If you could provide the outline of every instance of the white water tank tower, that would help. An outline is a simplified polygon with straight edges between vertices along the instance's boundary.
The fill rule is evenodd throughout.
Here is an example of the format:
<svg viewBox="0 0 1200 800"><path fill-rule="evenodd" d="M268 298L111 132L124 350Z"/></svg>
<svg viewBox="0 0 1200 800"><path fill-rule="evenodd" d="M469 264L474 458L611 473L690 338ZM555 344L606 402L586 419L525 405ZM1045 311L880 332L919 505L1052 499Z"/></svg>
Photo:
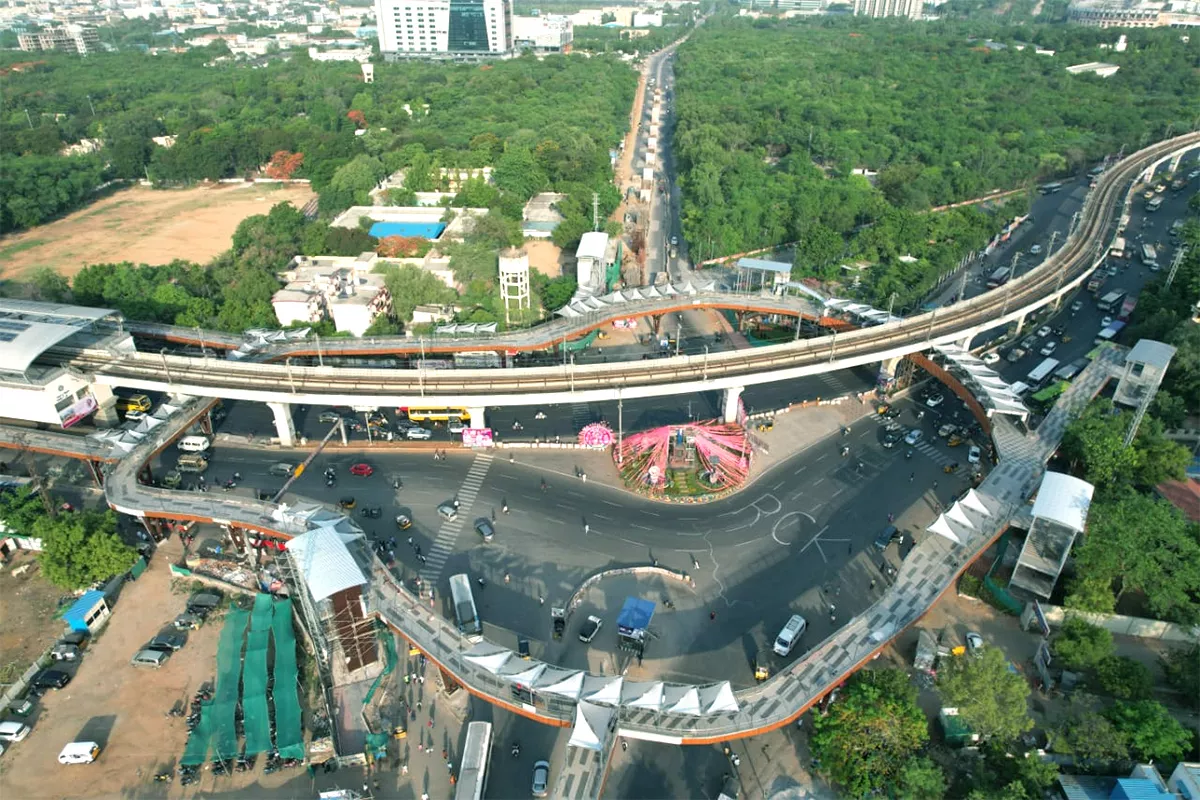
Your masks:
<svg viewBox="0 0 1200 800"><path fill-rule="evenodd" d="M506 322L510 322L509 315L510 307L528 311L531 305L528 253L522 248L506 248L499 253L499 276L506 317Z"/></svg>
<svg viewBox="0 0 1200 800"><path fill-rule="evenodd" d="M364 83L369 84L374 83L374 64L368 63L363 63L361 66Z"/></svg>

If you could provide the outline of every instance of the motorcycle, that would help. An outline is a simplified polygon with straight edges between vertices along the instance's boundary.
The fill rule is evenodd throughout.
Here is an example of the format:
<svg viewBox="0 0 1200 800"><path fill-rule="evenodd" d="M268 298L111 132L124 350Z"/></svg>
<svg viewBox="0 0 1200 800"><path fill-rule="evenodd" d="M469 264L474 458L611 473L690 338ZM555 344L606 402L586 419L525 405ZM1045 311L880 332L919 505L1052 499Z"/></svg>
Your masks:
<svg viewBox="0 0 1200 800"><path fill-rule="evenodd" d="M848 457L849 453L849 447L844 445L841 449L841 456L844 457Z"/></svg>

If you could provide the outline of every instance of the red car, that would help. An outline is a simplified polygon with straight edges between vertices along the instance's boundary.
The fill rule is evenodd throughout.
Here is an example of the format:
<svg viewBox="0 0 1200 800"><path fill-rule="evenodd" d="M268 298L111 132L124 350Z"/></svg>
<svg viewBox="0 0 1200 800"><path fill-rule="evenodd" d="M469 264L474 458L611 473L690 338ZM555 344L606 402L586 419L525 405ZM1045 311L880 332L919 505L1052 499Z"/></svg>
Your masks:
<svg viewBox="0 0 1200 800"><path fill-rule="evenodd" d="M372 475L374 470L369 464L363 463L353 464L349 471L352 475L366 477Z"/></svg>

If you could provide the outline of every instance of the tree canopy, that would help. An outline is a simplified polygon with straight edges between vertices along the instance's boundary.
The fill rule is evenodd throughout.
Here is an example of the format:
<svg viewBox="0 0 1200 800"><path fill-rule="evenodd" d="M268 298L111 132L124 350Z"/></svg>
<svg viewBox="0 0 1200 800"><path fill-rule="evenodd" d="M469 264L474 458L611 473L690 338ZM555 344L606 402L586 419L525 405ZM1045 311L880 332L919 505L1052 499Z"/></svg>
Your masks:
<svg viewBox="0 0 1200 800"><path fill-rule="evenodd" d="M1022 676L1010 670L1007 658L1000 648L988 647L969 656L948 659L938 673L938 688L945 705L958 707L961 720L984 739L1011 741L1032 727L1032 720L1028 717L1027 702L1030 691L1029 686Z"/></svg>

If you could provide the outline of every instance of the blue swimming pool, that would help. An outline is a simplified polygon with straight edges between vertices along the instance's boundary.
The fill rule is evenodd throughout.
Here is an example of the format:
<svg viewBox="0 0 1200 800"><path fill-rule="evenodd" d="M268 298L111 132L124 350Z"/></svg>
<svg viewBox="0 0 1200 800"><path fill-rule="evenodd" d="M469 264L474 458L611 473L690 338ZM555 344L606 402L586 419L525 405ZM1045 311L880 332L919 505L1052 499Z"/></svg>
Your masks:
<svg viewBox="0 0 1200 800"><path fill-rule="evenodd" d="M445 223L439 222L426 223L422 222L375 222L369 230L370 235L377 238L392 236L411 237L418 237L430 240L436 240L447 227Z"/></svg>

